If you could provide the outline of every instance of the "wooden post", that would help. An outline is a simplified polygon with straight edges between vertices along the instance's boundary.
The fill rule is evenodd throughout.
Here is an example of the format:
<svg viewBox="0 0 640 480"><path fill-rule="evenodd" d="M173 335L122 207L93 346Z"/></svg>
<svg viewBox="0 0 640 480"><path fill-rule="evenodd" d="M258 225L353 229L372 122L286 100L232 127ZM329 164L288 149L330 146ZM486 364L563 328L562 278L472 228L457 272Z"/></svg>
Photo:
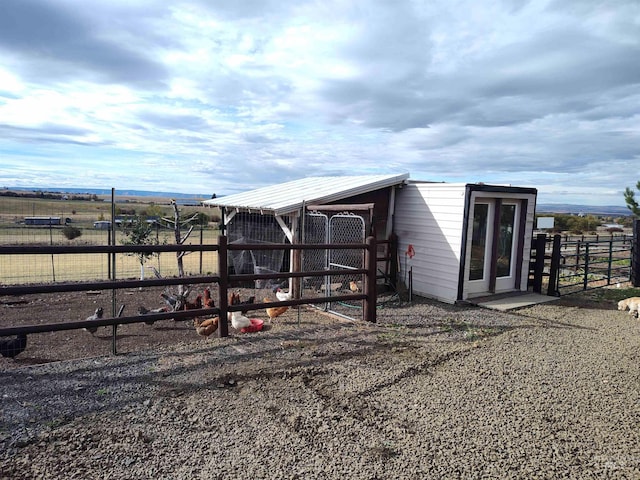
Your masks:
<svg viewBox="0 0 640 480"><path fill-rule="evenodd" d="M367 297L364 301L363 316L365 321L376 323L376 307L377 295L376 288L377 244L374 237L369 236L366 240L367 247L365 253L365 267L367 270L365 277L364 290Z"/></svg>
<svg viewBox="0 0 640 480"><path fill-rule="evenodd" d="M583 286L583 290L587 290L588 285L589 263L589 242L585 242L585 256L584 267Z"/></svg>
<svg viewBox="0 0 640 480"><path fill-rule="evenodd" d="M218 302L220 311L219 314L218 337L228 337L228 320L227 316L228 300L228 262L227 257L228 253L227 246L227 237L221 234L218 238L218 267L220 279L219 284L219 298Z"/></svg>
<svg viewBox="0 0 640 480"><path fill-rule="evenodd" d="M634 217L633 224L633 231L631 265L631 276L630 280L633 287L640 287L640 219Z"/></svg>
<svg viewBox="0 0 640 480"><path fill-rule="evenodd" d="M535 259L533 275L534 275L532 287L535 293L542 293L542 281L543 277L546 243L546 234L537 234L534 245L535 251Z"/></svg>
<svg viewBox="0 0 640 480"><path fill-rule="evenodd" d="M548 284L547 295L552 296L559 296L558 281L560 265L561 253L560 249L561 243L561 235L556 234L553 238L553 244Z"/></svg>
<svg viewBox="0 0 640 480"><path fill-rule="evenodd" d="M613 256L613 240L610 240L609 243L608 259L607 272L607 285L611 285L612 266Z"/></svg>

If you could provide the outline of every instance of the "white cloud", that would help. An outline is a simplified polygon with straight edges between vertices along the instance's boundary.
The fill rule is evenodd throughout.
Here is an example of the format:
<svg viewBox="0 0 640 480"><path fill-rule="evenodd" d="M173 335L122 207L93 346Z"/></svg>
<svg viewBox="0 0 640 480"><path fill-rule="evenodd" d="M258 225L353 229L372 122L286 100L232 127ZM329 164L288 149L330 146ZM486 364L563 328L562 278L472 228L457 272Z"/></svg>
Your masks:
<svg viewBox="0 0 640 480"><path fill-rule="evenodd" d="M0 131L2 135L0 178L3 184L41 185L43 177L62 186L83 186L228 193L309 175L409 171L414 178L510 184L538 187L541 201L623 204L621 191L638 176L640 75L640 3L626 2L491 0L485 2L440 0L289 2L272 1L222 2L183 0L168 3L155 0L87 3L68 0L4 0L0 17Z"/></svg>

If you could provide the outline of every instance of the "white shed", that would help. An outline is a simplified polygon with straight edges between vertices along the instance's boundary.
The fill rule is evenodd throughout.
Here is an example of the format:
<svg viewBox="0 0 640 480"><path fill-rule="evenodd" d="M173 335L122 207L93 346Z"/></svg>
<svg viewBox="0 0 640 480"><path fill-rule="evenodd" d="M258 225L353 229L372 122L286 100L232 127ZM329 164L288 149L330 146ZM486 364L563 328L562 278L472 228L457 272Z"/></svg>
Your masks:
<svg viewBox="0 0 640 480"><path fill-rule="evenodd" d="M537 190L533 188L480 184L419 182L411 180L396 193L394 230L398 237L402 275L407 281L407 271L411 269L412 293L450 303L498 293L527 290L531 246Z"/></svg>

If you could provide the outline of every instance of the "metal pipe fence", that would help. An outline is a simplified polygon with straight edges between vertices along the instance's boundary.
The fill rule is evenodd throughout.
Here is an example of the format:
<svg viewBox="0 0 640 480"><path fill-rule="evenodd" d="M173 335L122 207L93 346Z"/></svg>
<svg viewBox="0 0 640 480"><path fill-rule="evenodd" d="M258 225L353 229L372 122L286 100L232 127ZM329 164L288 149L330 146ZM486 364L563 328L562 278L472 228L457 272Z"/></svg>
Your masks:
<svg viewBox="0 0 640 480"><path fill-rule="evenodd" d="M580 238L570 239L566 236L556 235L552 237L538 235L532 242L532 259L530 269L530 284L535 292L543 292L543 278L547 279L547 295L559 296L630 281L632 274L632 256L637 244L637 236L622 235L584 241Z"/></svg>

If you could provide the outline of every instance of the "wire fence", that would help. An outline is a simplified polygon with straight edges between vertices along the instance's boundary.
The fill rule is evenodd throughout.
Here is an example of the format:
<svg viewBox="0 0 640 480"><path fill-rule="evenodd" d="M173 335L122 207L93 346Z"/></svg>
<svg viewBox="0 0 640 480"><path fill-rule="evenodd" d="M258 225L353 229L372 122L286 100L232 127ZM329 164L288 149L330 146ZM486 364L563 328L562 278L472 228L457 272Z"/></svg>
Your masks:
<svg viewBox="0 0 640 480"><path fill-rule="evenodd" d="M0 198L0 246L56 246L119 245L131 242L129 226L138 218L150 228L144 244L175 244L175 231L170 223L175 213L171 199L150 198L146 199L116 196L114 191L111 196L50 194L23 196L9 196L4 193ZM51 255L3 255L0 259L0 284L8 285L55 282L142 278L151 275L174 276L179 274L176 253L155 253L142 257L132 254L117 254L114 258L104 254ZM189 223L181 225L182 236L191 228L190 236L184 241L184 245L215 245L219 235L217 211L202 206L195 202L178 207L180 218L192 218ZM209 251L202 252L186 252L182 258L185 274L191 275L217 274L217 253Z"/></svg>

